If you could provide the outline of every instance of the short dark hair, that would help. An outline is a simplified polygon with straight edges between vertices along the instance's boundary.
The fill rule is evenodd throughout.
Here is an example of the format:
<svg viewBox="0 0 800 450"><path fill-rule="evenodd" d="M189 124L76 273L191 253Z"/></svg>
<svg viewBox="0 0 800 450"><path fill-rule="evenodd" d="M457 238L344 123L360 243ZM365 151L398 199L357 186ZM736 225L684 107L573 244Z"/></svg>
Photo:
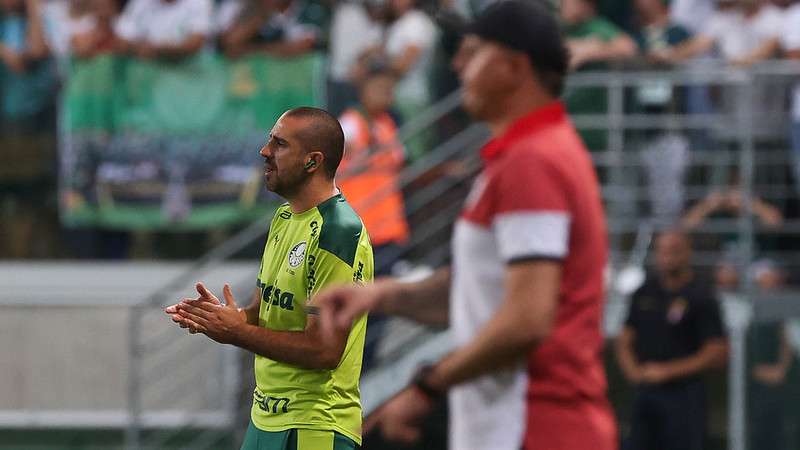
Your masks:
<svg viewBox="0 0 800 450"><path fill-rule="evenodd" d="M344 133L338 120L328 112L319 108L305 106L287 110L284 116L309 119L309 124L298 132L298 137L307 151L321 151L325 157L323 164L326 173L331 179L335 177L336 172L343 156L344 148Z"/></svg>

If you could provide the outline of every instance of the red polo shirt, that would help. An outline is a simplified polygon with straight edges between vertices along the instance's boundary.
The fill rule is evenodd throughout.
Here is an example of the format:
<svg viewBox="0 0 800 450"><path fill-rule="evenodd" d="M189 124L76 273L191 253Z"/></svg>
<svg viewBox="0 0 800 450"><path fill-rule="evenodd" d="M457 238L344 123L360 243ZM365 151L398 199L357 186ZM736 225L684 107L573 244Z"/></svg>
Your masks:
<svg viewBox="0 0 800 450"><path fill-rule="evenodd" d="M453 245L453 285L451 291L451 325L457 346L468 343L495 313L503 300L505 267L517 261L536 259L558 260L562 265L562 276L554 328L550 337L531 352L526 368L496 373L455 388L451 395L452 449L493 448L525 449L574 450L582 441L568 440L560 443L544 436L554 433L541 428L572 424L558 433L600 441L591 448L597 450L614 447L616 428L606 400L606 383L601 354L603 341L601 322L604 293L604 271L608 256L607 233L598 184L591 159L560 102L553 102L526 115L510 126L505 134L489 142L481 151L486 166L476 180L455 230ZM557 405L569 405L570 417L564 416Z"/></svg>

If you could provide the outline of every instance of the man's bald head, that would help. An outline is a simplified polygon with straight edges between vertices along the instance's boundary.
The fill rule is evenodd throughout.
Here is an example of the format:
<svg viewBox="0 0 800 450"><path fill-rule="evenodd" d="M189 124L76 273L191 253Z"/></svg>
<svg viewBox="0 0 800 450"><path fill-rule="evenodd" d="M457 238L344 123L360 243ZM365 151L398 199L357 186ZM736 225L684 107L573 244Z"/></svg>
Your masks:
<svg viewBox="0 0 800 450"><path fill-rule="evenodd" d="M307 122L297 133L297 137L307 152L317 151L322 153L324 157L322 165L329 178L333 179L343 156L344 146L344 133L337 119L325 110L312 107L299 107L287 111L283 116L303 120Z"/></svg>

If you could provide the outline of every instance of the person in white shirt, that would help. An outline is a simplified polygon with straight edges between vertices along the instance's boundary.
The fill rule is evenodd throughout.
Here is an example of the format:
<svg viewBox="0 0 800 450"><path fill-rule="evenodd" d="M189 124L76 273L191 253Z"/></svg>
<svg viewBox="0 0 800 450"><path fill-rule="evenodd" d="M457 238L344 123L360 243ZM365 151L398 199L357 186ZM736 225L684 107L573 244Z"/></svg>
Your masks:
<svg viewBox="0 0 800 450"><path fill-rule="evenodd" d="M430 88L430 76L433 64L436 43L438 38L438 30L429 16L422 11L416 8L415 0L389 0L390 15L395 19L388 26L382 51L389 58L391 67L398 75L399 79L395 92L395 106L404 120L408 121L429 106L432 100ZM424 132L416 135L405 144L411 161L420 157L430 149L432 136L428 133Z"/></svg>
<svg viewBox="0 0 800 450"><path fill-rule="evenodd" d="M714 6L715 0L673 0L670 4L670 17L672 21L687 28L692 34L701 33L706 27L715 10Z"/></svg>
<svg viewBox="0 0 800 450"><path fill-rule="evenodd" d="M682 62L715 50L717 55L729 63L737 66L746 67L774 56L779 48L779 40L783 27L783 19L781 10L766 0L727 0L719 2L717 9L711 17L707 25L700 30L692 39L681 45L658 52L657 57L667 62L673 63Z"/></svg>
<svg viewBox="0 0 800 450"><path fill-rule="evenodd" d="M396 94L398 105L405 115L418 112L414 108L426 105L430 100L428 77L431 67L434 47L437 35L437 30L433 22L426 14L415 7L414 0L390 0L390 7L395 19L387 29L384 49L391 61L391 67L401 76L397 87Z"/></svg>
<svg viewBox="0 0 800 450"><path fill-rule="evenodd" d="M122 42L122 48L127 52L146 59L161 58L178 59L194 55L202 50L212 29L212 16L213 6L211 0L130 0L115 25L115 32Z"/></svg>
<svg viewBox="0 0 800 450"><path fill-rule="evenodd" d="M361 55L381 45L384 29L383 25L373 12L375 2L371 5L366 1L343 1L335 7L330 29L329 60L328 110L337 117L349 106L358 102L358 90L355 85L354 67L358 62ZM352 30L359 30L355 34Z"/></svg>
<svg viewBox="0 0 800 450"><path fill-rule="evenodd" d="M120 42L113 29L119 13L118 2L114 0L93 0L87 4L86 10L72 9L67 26L69 41L69 50L72 55L79 58L90 58L103 53L114 53L120 49Z"/></svg>

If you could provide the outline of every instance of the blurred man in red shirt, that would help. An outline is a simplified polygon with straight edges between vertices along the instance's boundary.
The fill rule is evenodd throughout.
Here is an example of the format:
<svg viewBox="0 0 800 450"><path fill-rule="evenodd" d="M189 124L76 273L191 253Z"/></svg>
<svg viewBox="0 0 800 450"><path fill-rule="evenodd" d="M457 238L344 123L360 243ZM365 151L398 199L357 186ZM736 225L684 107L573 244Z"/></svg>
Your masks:
<svg viewBox="0 0 800 450"><path fill-rule="evenodd" d="M454 63L462 81L464 108L475 118L487 123L494 137L481 151L484 164L453 231L453 268L441 269L429 278L413 284L386 279L366 287L331 290L318 296L323 326L344 328L367 310L408 317L428 324L449 324L456 348L438 363L420 369L412 384L375 413L386 438L407 441L419 439L419 426L436 399L447 394L450 406L450 448L454 450L617 450L616 424L606 397L606 381L601 358L602 344L601 321L604 290L603 275L608 253L605 221L597 179L589 156L559 100L569 59L556 19L541 2L506 0L491 4L464 31L466 35Z"/></svg>

